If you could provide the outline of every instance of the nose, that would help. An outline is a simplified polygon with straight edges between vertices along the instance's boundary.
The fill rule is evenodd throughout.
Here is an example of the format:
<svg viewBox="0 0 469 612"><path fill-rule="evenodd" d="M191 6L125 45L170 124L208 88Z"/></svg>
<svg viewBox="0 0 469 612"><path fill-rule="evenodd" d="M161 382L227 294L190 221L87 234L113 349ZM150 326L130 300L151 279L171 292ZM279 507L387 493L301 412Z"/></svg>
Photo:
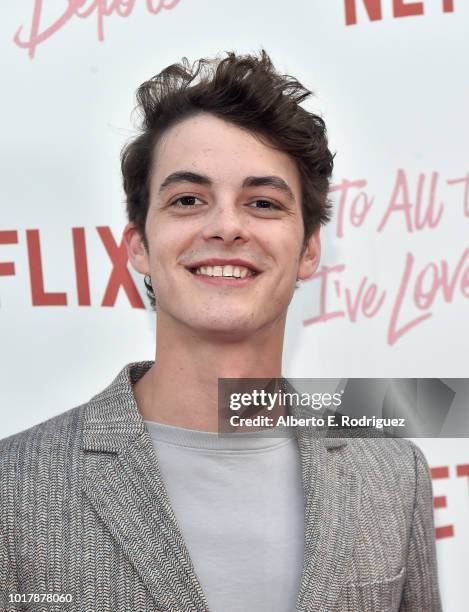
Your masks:
<svg viewBox="0 0 469 612"><path fill-rule="evenodd" d="M209 216L206 218L206 222L202 233L205 240L220 240L227 244L233 243L236 241L241 242L247 240L247 220L243 218L242 212L236 206L234 202L228 201L216 204L212 209Z"/></svg>

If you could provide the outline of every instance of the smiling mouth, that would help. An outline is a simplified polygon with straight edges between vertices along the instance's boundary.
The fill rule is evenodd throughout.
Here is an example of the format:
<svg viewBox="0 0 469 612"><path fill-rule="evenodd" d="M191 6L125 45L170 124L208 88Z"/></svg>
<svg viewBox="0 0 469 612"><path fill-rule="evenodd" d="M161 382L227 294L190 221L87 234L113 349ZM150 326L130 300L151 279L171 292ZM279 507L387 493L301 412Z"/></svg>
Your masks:
<svg viewBox="0 0 469 612"><path fill-rule="evenodd" d="M259 272L243 266L232 265L216 266L201 266L193 268L187 268L189 272L193 275L216 280L220 280L224 279L229 280L240 281L258 276Z"/></svg>

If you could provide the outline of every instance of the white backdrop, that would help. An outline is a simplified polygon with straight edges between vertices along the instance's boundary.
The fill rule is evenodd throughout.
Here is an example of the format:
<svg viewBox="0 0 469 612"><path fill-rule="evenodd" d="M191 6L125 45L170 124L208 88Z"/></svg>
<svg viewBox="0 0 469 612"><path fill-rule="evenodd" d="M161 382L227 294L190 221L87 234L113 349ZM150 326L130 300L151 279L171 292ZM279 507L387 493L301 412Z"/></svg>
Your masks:
<svg viewBox="0 0 469 612"><path fill-rule="evenodd" d="M193 60L231 50L250 53L264 46L278 68L299 78L317 94L307 108L323 114L336 155L333 189L336 217L323 233L323 264L315 278L298 288L288 316L283 374L290 377L467 377L469 270L469 140L467 70L469 51L469 5L461 0L336 0L325 2L314 0L237 2L233 0L20 0L0 6L2 72L0 264L0 338L1 438L84 402L108 384L126 362L154 357L154 314L140 307L137 292L131 299L122 287L103 302L113 265L107 250L120 241L125 221L119 166L119 149L134 132L130 117L137 85L184 55ZM463 569L469 565L469 448L466 440L420 440L434 474L438 554L445 611L460 612L466 609ZM142 281L133 274L140 296L144 296Z"/></svg>

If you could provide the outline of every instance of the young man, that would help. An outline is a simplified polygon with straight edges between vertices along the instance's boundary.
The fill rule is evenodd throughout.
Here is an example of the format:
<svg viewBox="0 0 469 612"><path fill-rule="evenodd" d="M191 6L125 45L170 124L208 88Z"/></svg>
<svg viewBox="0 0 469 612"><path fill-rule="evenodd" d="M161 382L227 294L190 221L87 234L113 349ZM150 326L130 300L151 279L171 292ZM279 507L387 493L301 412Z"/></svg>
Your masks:
<svg viewBox="0 0 469 612"><path fill-rule="evenodd" d="M310 278L318 264L320 251L319 228L329 218L328 189L333 164L322 119L299 106L309 93L294 78L278 75L264 51L259 57L228 54L224 60L171 66L139 88L138 99L143 114L142 133L123 151L122 164L129 220L124 233L132 266L143 275L157 314L156 360L127 365L108 388L85 404L1 443L0 587L4 592L70 594L74 602L55 606L61 610L200 612L384 611L435 612L440 610L433 529L431 481L427 464L418 448L404 440L322 439L292 430L292 436L277 438L240 434L234 438L218 437L218 378L280 378L285 321L297 280ZM8 602L5 609L20 609Z"/></svg>

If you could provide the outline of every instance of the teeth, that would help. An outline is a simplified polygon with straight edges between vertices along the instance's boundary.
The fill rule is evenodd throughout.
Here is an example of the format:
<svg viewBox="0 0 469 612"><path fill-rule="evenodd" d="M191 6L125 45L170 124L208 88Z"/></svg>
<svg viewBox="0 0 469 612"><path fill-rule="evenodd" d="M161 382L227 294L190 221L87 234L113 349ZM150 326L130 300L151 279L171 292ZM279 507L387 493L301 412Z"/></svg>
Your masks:
<svg viewBox="0 0 469 612"><path fill-rule="evenodd" d="M238 266L226 265L224 266L202 266L196 269L195 273L198 275L203 275L219 277L228 277L243 278L253 275L252 271L247 268Z"/></svg>

